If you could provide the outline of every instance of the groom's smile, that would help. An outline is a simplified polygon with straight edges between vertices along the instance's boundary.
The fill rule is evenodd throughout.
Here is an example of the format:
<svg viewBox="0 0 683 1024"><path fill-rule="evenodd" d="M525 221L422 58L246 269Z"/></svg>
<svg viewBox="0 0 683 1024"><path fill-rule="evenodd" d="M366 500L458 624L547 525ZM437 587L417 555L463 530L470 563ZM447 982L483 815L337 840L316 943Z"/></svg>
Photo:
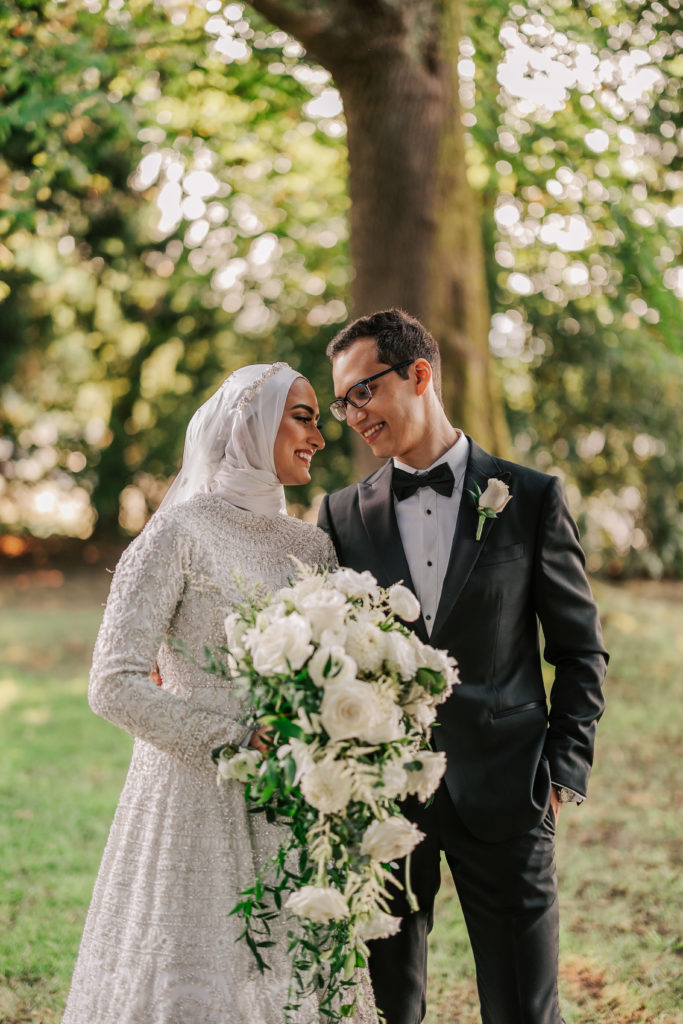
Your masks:
<svg viewBox="0 0 683 1024"><path fill-rule="evenodd" d="M417 468L421 468L421 451L428 431L425 422L427 406L422 397L426 385L422 383L424 360L415 360L399 363L396 367L378 360L375 338L360 338L333 357L332 370L336 403L344 402L346 422L370 447L374 455L382 459L397 457ZM349 398L359 385L365 385L371 396L359 409ZM399 374L406 367L407 378ZM431 455L424 464L429 465L432 460Z"/></svg>

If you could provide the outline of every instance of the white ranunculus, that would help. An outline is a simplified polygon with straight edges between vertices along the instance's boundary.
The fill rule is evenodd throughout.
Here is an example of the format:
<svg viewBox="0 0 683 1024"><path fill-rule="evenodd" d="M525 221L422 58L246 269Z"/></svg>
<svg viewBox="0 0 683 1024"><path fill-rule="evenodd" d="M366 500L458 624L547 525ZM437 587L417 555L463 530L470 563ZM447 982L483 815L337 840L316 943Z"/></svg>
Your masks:
<svg viewBox="0 0 683 1024"><path fill-rule="evenodd" d="M251 630L245 635L245 642L252 656L254 668L259 674L266 675L298 671L314 651L311 641L311 629L305 618L296 612L271 622L263 631Z"/></svg>
<svg viewBox="0 0 683 1024"><path fill-rule="evenodd" d="M367 570L361 573L349 568L342 568L329 575L329 582L346 596L353 598L369 596L373 598L377 597L379 593L379 586L374 576Z"/></svg>
<svg viewBox="0 0 683 1024"><path fill-rule="evenodd" d="M217 766L218 774L222 779L238 781L244 783L253 777L262 758L261 753L254 748L247 747L240 750L231 757L219 757Z"/></svg>
<svg viewBox="0 0 683 1024"><path fill-rule="evenodd" d="M338 761L326 760L314 765L311 769L305 772L301 780L301 791L304 798L310 805L324 814L340 813L345 810L351 796L352 781L350 774L343 764Z"/></svg>
<svg viewBox="0 0 683 1024"><path fill-rule="evenodd" d="M503 510L512 497L510 493L508 485L496 478L489 478L487 482L487 487L478 498L478 507L482 509L490 508L498 515Z"/></svg>
<svg viewBox="0 0 683 1024"><path fill-rule="evenodd" d="M349 908L341 892L332 887L305 886L290 895L285 905L288 909L298 916L307 918L314 923L327 923L331 920L338 920L349 916Z"/></svg>
<svg viewBox="0 0 683 1024"><path fill-rule="evenodd" d="M386 654L385 659L391 670L397 672L404 681L414 677L418 668L418 661L415 649L409 637L405 636L397 630L393 630L386 634Z"/></svg>
<svg viewBox="0 0 683 1024"><path fill-rule="evenodd" d="M328 588L316 591L305 596L297 601L297 608L307 619L311 626L314 639L318 641L322 632L326 630L337 630L343 627L346 613L350 606L341 592Z"/></svg>
<svg viewBox="0 0 683 1024"><path fill-rule="evenodd" d="M414 621L419 617L421 609L419 601L413 593L406 587L401 584L396 584L389 588L388 595L389 605L393 614L404 621L410 622Z"/></svg>
<svg viewBox="0 0 683 1024"><path fill-rule="evenodd" d="M378 718L378 704L371 684L356 680L344 685L334 684L326 686L321 704L320 716L322 724L332 741L364 737L367 730L375 724Z"/></svg>
<svg viewBox="0 0 683 1024"><path fill-rule="evenodd" d="M388 743L402 738L405 734L403 723L403 709L390 698L381 697L376 699L377 705L377 714L372 722L365 727L362 734L362 739L372 744Z"/></svg>
<svg viewBox="0 0 683 1024"><path fill-rule="evenodd" d="M375 821L370 824L364 833L361 845L361 853L375 860L386 863L405 856L411 852L424 837L424 833L419 830L416 825L401 815L396 815L382 821Z"/></svg>
<svg viewBox="0 0 683 1024"><path fill-rule="evenodd" d="M321 646L315 653L308 664L308 673L315 685L322 687L332 684L346 684L356 679L357 667L355 661L345 653L343 647L333 647L329 648Z"/></svg>
<svg viewBox="0 0 683 1024"><path fill-rule="evenodd" d="M420 801L424 802L435 793L446 769L446 755L442 752L423 751L414 760L420 762L421 768L407 771L408 781L407 793L416 794Z"/></svg>
<svg viewBox="0 0 683 1024"><path fill-rule="evenodd" d="M347 625L346 651L356 662L360 671L372 673L379 671L386 655L386 640L387 634L367 619L350 620Z"/></svg>
<svg viewBox="0 0 683 1024"><path fill-rule="evenodd" d="M382 912L378 912L360 927L360 936L363 940L368 941L389 937L397 934L401 927L402 919L398 917Z"/></svg>

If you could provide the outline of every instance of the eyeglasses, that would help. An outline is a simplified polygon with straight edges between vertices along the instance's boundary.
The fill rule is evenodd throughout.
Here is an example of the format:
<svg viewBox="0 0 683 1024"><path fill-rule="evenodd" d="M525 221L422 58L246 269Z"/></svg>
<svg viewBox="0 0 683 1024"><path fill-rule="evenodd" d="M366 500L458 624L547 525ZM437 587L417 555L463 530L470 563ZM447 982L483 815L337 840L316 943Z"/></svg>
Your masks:
<svg viewBox="0 0 683 1024"><path fill-rule="evenodd" d="M373 381L391 372L396 371L411 365L415 360L403 361L358 382L351 387L343 398L337 399L330 404L330 411L338 421L343 422L347 419L347 404L359 409L370 403L373 395L368 385Z"/></svg>

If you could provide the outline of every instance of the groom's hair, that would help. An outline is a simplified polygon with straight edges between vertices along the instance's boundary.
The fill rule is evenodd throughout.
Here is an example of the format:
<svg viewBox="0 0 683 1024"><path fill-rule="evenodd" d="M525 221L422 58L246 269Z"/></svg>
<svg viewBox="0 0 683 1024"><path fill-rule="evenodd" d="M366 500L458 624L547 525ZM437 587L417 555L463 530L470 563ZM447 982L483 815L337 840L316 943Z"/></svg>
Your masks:
<svg viewBox="0 0 683 1024"><path fill-rule="evenodd" d="M437 396L441 397L441 362L438 346L434 338L418 320L401 310L394 308L357 319L341 330L329 343L326 352L330 361L360 338L371 337L375 339L378 361L390 365L413 359L424 358L431 364L434 389ZM408 378L408 368L396 371L404 378Z"/></svg>

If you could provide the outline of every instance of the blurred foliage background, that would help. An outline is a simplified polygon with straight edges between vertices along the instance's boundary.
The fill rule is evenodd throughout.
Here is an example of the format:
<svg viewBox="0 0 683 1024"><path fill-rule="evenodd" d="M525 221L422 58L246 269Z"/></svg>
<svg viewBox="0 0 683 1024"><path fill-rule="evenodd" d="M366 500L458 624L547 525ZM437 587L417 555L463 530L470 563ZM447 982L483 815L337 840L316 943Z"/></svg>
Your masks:
<svg viewBox="0 0 683 1024"><path fill-rule="evenodd" d="M21 551L21 537L61 535L87 540L136 533L158 503L180 457L188 417L231 370L246 362L287 358L313 381L323 409L332 397L325 343L354 312L345 110L333 78L294 37L253 9L323 16L331 5L320 0L247 4L202 0L6 0L0 11L0 518L5 554ZM481 225L483 271L488 289L488 359L498 383L512 443L508 455L565 478L593 571L657 576L683 573L683 361L681 237L683 210L680 2L505 2L381 0L410 47L421 42L420 15L457 14L459 31L454 59L466 177ZM328 446L305 500L352 480L358 467L342 426L323 416ZM455 406L455 420L477 435L476 415ZM364 4L342 3L363 17Z"/></svg>

